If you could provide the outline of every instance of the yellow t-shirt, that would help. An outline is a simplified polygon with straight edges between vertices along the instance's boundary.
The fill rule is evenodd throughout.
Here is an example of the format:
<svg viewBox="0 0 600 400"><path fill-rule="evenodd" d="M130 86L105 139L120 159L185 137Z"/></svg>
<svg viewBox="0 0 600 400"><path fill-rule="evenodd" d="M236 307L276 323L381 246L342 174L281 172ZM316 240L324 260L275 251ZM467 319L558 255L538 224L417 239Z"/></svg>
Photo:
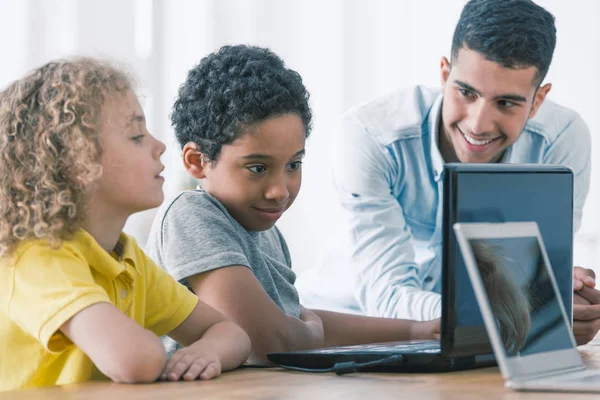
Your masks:
<svg viewBox="0 0 600 400"><path fill-rule="evenodd" d="M121 234L117 248L110 255L86 232L81 230L70 241L65 241L60 249L51 249L46 240L28 240L19 245L13 257L0 260L0 391L29 387L82 382L101 376L88 357L58 330L62 325L80 311L93 304L103 302L111 303L141 326L160 336L168 333L181 324L190 314L197 304L198 298L155 264L139 247L134 239L125 234Z"/></svg>

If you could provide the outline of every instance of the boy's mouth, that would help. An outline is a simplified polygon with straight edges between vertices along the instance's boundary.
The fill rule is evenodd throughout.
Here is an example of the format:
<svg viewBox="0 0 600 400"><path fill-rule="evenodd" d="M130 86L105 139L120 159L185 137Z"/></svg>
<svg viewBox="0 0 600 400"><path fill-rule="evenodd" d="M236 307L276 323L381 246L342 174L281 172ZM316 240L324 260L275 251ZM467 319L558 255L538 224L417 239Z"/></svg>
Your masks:
<svg viewBox="0 0 600 400"><path fill-rule="evenodd" d="M279 219L284 212L285 211L285 207L270 208L265 208L255 207L255 208L261 215L262 216L269 219Z"/></svg>

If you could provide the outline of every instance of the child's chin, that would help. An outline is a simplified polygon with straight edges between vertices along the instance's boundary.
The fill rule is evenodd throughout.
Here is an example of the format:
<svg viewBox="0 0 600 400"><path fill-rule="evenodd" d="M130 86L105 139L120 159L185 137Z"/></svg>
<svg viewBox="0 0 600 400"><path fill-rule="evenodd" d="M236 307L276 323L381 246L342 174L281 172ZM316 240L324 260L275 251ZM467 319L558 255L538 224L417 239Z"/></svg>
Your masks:
<svg viewBox="0 0 600 400"><path fill-rule="evenodd" d="M140 207L140 212L156 208L160 206L163 202L164 198L161 197L161 198L143 205L143 207Z"/></svg>
<svg viewBox="0 0 600 400"><path fill-rule="evenodd" d="M268 222L254 225L249 229L247 228L248 231L252 231L257 232L265 231L272 228L275 224L278 221L271 221L273 222Z"/></svg>

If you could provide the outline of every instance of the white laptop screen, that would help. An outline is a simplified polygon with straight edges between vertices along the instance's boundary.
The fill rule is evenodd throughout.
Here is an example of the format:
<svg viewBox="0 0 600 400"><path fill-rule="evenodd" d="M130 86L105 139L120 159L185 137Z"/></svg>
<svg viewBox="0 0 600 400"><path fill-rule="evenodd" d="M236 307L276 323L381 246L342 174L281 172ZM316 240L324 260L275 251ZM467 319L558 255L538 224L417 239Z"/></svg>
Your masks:
<svg viewBox="0 0 600 400"><path fill-rule="evenodd" d="M560 304L547 271L537 238L538 237L523 237L472 239L468 241L476 261L494 318L501 334L501 339L508 357L518 357L571 348L570 329L561 312Z"/></svg>

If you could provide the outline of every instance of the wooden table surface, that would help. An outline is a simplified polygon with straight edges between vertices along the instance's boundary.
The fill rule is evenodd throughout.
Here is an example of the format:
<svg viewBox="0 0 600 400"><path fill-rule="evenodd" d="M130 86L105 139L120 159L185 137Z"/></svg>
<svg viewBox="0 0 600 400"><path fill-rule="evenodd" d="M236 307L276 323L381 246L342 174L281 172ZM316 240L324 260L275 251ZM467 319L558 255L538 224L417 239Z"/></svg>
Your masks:
<svg viewBox="0 0 600 400"><path fill-rule="evenodd" d="M241 369L223 374L215 380L207 381L161 383L142 385L129 385L100 382L32 389L10 392L0 392L0 400L10 399L45 400L65 399L72 400L118 399L137 400L165 399L169 400L215 398L272 399L307 399L314 400L340 398L345 400L358 399L388 399L432 400L443 399L454 400L483 399L487 400L542 399L561 399L600 398L600 394L531 392L516 392L505 388L503 380L497 367L448 373L425 374L375 373L359 373L337 376L333 373L308 373L287 371L275 368L264 369ZM591 367L600 368L600 346L585 346L580 348L585 364Z"/></svg>

